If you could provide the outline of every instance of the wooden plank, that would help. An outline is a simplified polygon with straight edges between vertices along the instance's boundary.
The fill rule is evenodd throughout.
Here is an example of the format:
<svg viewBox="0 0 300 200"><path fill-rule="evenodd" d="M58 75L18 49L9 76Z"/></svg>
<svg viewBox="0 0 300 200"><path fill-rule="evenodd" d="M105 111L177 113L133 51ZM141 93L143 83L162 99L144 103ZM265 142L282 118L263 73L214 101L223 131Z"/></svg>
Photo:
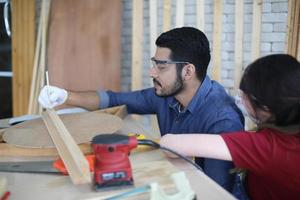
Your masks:
<svg viewBox="0 0 300 200"><path fill-rule="evenodd" d="M75 91L84 91L102 89L107 89L116 91L120 90L121 47L121 29L122 1L92 0L85 1L77 0L52 0L51 7L51 11L49 31L48 59L48 68L51 84L60 87Z"/></svg>
<svg viewBox="0 0 300 200"><path fill-rule="evenodd" d="M149 29L150 35L150 53L151 57L154 56L156 48L155 42L157 38L157 0L152 0L150 1L149 2L149 12L150 12L149 16L150 31ZM159 129L156 115L152 115L151 118L151 126L153 131L159 133ZM153 86L153 82L151 77L149 80L151 85ZM149 62L149 66L152 67L152 64L150 60Z"/></svg>
<svg viewBox="0 0 300 200"><path fill-rule="evenodd" d="M155 51L156 47L155 42L157 38L157 0L153 0L149 1L149 12L150 12L149 16L151 17L149 17L150 31L149 29L150 35L150 54L152 57L155 53ZM151 60L150 63L151 65Z"/></svg>
<svg viewBox="0 0 300 200"><path fill-rule="evenodd" d="M28 110L28 114L34 114L34 110L35 102L37 102L37 99L35 94L36 92L37 77L38 73L37 74L38 69L38 65L40 56L41 36L42 32L42 17L40 17L38 27L38 32L36 40L35 54L34 57L33 71L32 74L30 90L29 101ZM43 0L41 6L41 10L40 12L42 16L45 11L45 0Z"/></svg>
<svg viewBox="0 0 300 200"><path fill-rule="evenodd" d="M163 32L167 31L171 29L171 0L164 0L163 3Z"/></svg>
<svg viewBox="0 0 300 200"><path fill-rule="evenodd" d="M133 0L132 25L132 70L131 85L131 89L134 90L141 89L142 87L142 81L143 77L142 68L142 59L143 59L142 55L143 49L142 50L143 44L143 1L137 0Z"/></svg>
<svg viewBox="0 0 300 200"><path fill-rule="evenodd" d="M263 4L262 0L254 0L253 3L253 10L252 29L252 39L251 54L252 60L255 60L260 57L261 41L261 27L262 9Z"/></svg>
<svg viewBox="0 0 300 200"><path fill-rule="evenodd" d="M299 37L300 31L300 24L299 26L300 20L300 1L296 1L295 10L295 20L293 25L294 27L293 36L292 41L293 39L292 48L293 56L299 59L300 51L299 47L300 45L300 35Z"/></svg>
<svg viewBox="0 0 300 200"><path fill-rule="evenodd" d="M205 5L205 1L203 0L197 0L196 3L197 8L196 12L197 18L197 28L203 32L204 32L205 28L204 30L205 24L205 8L204 10Z"/></svg>
<svg viewBox="0 0 300 200"><path fill-rule="evenodd" d="M296 0L289 0L288 5L288 12L287 25L286 38L285 45L286 49L286 53L293 55L292 54L292 41L294 28L295 14L296 4Z"/></svg>
<svg viewBox="0 0 300 200"><path fill-rule="evenodd" d="M221 79L221 50L222 30L222 0L215 0L214 3L214 16L213 35L213 59L212 78L215 80L220 81Z"/></svg>
<svg viewBox="0 0 300 200"><path fill-rule="evenodd" d="M235 2L235 38L234 57L235 64L234 73L234 90L236 94L238 87L239 89L239 85L242 73L243 61L243 29L244 9L244 0L238 0L236 1Z"/></svg>
<svg viewBox="0 0 300 200"><path fill-rule="evenodd" d="M176 27L182 27L184 26L184 22L185 6L185 0L176 0Z"/></svg>
<svg viewBox="0 0 300 200"><path fill-rule="evenodd" d="M13 9L12 16L12 31L13 35L12 40L12 70L14 75L12 79L13 89L13 115L16 116L26 114L28 110L29 93L30 89L30 85L33 63L35 43L35 0L21 1L23 0L11 0Z"/></svg>
<svg viewBox="0 0 300 200"><path fill-rule="evenodd" d="M49 133L57 149L61 159L62 159L67 169L71 179L74 184L82 184L91 182L91 174L89 169L89 165L83 154L62 122L59 117L53 109L48 109L42 113L42 117L45 123Z"/></svg>

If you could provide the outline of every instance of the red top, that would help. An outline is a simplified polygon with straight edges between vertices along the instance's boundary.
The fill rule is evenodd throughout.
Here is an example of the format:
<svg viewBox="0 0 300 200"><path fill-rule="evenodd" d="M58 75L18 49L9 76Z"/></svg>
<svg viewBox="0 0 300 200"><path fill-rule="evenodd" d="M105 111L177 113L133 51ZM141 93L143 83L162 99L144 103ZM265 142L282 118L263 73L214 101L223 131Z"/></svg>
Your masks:
<svg viewBox="0 0 300 200"><path fill-rule="evenodd" d="M234 163L237 168L248 169L247 184L247 189L249 197L253 200L280 199L300 199L300 134L292 135L281 134L277 131L267 128L254 133L250 132L239 132L221 135L227 145L232 157Z"/></svg>

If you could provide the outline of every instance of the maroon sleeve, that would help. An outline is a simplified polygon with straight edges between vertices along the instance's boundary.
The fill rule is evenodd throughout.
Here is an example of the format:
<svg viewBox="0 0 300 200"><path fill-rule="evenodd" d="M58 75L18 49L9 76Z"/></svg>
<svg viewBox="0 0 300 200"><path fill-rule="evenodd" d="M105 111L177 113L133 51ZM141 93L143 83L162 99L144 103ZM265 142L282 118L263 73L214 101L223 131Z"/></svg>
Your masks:
<svg viewBox="0 0 300 200"><path fill-rule="evenodd" d="M235 132L237 133L223 134L221 135L227 146L229 150L232 157L234 163L237 168L242 168L257 172L258 173L263 173L269 169L271 161L272 153L272 139L269 135L264 132L257 133L255 132Z"/></svg>

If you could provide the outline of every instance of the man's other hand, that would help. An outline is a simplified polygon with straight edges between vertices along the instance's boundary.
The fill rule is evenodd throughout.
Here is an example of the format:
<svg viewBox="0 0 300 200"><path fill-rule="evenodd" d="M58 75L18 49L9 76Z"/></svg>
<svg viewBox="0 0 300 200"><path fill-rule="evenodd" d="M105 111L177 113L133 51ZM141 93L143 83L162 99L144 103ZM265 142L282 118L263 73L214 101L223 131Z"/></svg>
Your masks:
<svg viewBox="0 0 300 200"><path fill-rule="evenodd" d="M40 104L43 108L52 108L56 106L61 105L67 100L68 96L68 92L64 89L59 88L54 86L44 86L40 92L38 100Z"/></svg>

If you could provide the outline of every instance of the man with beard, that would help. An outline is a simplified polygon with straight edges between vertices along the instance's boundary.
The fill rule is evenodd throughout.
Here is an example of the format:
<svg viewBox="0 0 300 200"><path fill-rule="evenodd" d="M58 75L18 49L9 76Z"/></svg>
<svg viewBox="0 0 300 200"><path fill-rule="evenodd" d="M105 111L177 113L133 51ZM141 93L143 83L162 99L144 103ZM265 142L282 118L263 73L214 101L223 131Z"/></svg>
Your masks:
<svg viewBox="0 0 300 200"><path fill-rule="evenodd" d="M241 130L243 129L243 118L241 113L235 104L233 99L227 94L222 86L216 82L211 80L206 74L210 58L209 42L204 33L197 29L189 27L183 27L171 30L161 34L156 41L157 48L154 56L151 60L153 65L149 72L150 77L153 78L154 87L137 91L127 92L100 91L88 92L74 92L51 86L45 86L42 90L39 97L39 102L43 107L50 108L63 104L82 107L89 110L93 110L127 104L128 113L141 114L156 114L158 118L159 128L162 136L168 133L209 133L216 134ZM196 158L196 163L202 167L205 173L230 192L233 186L233 175L229 174L229 171L233 166L231 162L212 159Z"/></svg>

